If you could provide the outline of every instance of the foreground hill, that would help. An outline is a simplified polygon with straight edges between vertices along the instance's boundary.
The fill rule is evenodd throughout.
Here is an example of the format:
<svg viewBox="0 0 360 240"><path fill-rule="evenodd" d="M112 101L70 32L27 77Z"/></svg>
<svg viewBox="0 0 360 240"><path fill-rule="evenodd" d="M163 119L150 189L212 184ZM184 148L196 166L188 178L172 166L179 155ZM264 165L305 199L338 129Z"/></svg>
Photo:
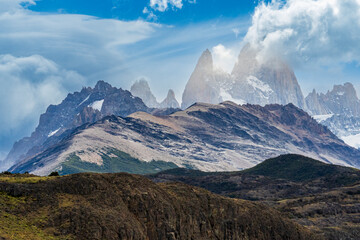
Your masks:
<svg viewBox="0 0 360 240"><path fill-rule="evenodd" d="M46 175L55 170L65 174L84 171L92 171L99 172L98 168L106 169L110 165L118 165L115 171L127 171L122 161L128 162L136 159L143 163L156 162L168 162L178 166L206 171L234 171L252 167L270 157L274 157L282 154L293 153L305 155L327 162L350 166L360 166L360 151L350 147L340 140L325 127L319 124L305 112L291 104L285 106L279 105L268 105L264 107L256 105L240 105L230 102L225 102L217 105L197 103L185 110L174 113L168 116L155 116L142 112L135 113L126 118L111 116L103 119L93 124L84 125L76 130L67 138L36 156L13 166L10 170L14 172L31 172L38 175Z"/></svg>
<svg viewBox="0 0 360 240"><path fill-rule="evenodd" d="M299 223L323 234L328 239L357 239L360 234L360 171L356 169L327 164L299 155L284 155L279 157L267 160L253 168L238 172L209 173L184 169L172 169L148 177L157 182L181 182L205 188L215 193L230 197L251 200L269 205L284 213Z"/></svg>
<svg viewBox="0 0 360 240"><path fill-rule="evenodd" d="M243 200L230 199L216 195L202 189L178 183L168 183L156 184L144 177L126 174L79 174L62 177L39 177L26 175L0 175L0 239L134 239L165 239L169 240L182 239L265 239L286 239L301 240L320 239L304 228L283 217L276 211L262 205Z"/></svg>

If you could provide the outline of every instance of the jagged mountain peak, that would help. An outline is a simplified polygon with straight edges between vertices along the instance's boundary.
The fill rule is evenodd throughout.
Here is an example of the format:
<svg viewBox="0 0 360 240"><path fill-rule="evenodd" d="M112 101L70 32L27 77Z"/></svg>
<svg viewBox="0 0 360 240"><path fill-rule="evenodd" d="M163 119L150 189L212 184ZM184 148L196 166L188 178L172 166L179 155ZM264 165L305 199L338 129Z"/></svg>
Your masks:
<svg viewBox="0 0 360 240"><path fill-rule="evenodd" d="M241 104L246 103L258 104L263 106L267 104L275 103L282 104L292 103L301 108L306 109L305 100L293 70L285 62L275 58L270 61L262 62L258 60L258 50L248 43L243 48L240 53L237 61L231 74L227 74L223 72L214 70L211 52L208 50L204 51L198 62L198 63L187 84L183 95L182 104L183 109L196 102L219 103L225 100L230 100Z"/></svg>
<svg viewBox="0 0 360 240"><path fill-rule="evenodd" d="M98 81L94 88L95 91L104 92L105 92L113 88L111 85L103 80L99 80L101 81Z"/></svg>
<svg viewBox="0 0 360 240"><path fill-rule="evenodd" d="M334 85L333 90L329 93L331 94L335 94L341 96L343 96L349 99L358 100L357 94L355 89L353 85L353 84L352 84L348 82L342 85Z"/></svg>
<svg viewBox="0 0 360 240"><path fill-rule="evenodd" d="M180 106L177 100L176 99L174 91L171 89L169 89L167 96L163 101L163 102L160 103L160 108L180 108Z"/></svg>
<svg viewBox="0 0 360 240"><path fill-rule="evenodd" d="M153 94L150 88L148 81L143 78L138 80L131 86L130 92L135 96L141 98L146 105L151 108L155 108L159 107L159 103L158 103L156 98Z"/></svg>
<svg viewBox="0 0 360 240"><path fill-rule="evenodd" d="M198 61L196 68L199 71L212 71L213 69L213 59L212 54L209 49L206 49L202 54Z"/></svg>
<svg viewBox="0 0 360 240"><path fill-rule="evenodd" d="M317 93L315 90L309 94L306 98L307 107L312 115L344 114L348 116L360 116L360 102L357 96L356 90L352 84L348 82L342 85L334 85L332 91L328 90L326 94L321 93Z"/></svg>
<svg viewBox="0 0 360 240"><path fill-rule="evenodd" d="M108 83L104 81L98 81L94 88L88 87L84 88L79 92L70 93L59 105L50 105L45 112L40 117L39 124L31 135L16 142L7 157L6 162L14 163L32 156L44 150L65 136L72 129L86 123L91 123L109 115L126 116L137 111L150 111L148 107L138 98L133 97L130 92L112 86Z"/></svg>

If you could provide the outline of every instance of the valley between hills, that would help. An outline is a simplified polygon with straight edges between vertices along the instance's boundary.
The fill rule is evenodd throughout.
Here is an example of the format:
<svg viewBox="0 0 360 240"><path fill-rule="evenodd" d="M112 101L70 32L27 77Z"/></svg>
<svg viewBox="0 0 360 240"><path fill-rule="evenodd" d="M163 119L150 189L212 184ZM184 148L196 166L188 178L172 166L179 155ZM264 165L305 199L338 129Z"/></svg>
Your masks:
<svg viewBox="0 0 360 240"><path fill-rule="evenodd" d="M0 239L226 239L303 239L357 239L360 231L360 171L352 168L326 164L300 155L283 155L276 158L270 159L250 169L237 172L207 172L178 168L144 176L121 173L106 174L85 173L62 176L39 177L31 174L14 174L6 173L0 174Z"/></svg>

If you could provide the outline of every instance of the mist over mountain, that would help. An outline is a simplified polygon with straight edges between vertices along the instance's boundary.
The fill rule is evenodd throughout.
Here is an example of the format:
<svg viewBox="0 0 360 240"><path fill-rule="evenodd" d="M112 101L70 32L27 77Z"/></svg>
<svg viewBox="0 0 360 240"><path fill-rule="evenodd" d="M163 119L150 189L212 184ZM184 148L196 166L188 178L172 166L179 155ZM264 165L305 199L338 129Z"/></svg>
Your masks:
<svg viewBox="0 0 360 240"><path fill-rule="evenodd" d="M258 52L248 43L241 51L231 74L228 74L220 70L214 68L212 56L210 51L205 51L200 58L197 65L186 86L183 94L182 105L183 109L196 102L217 103L228 100L240 103L245 103L258 104L263 106L267 104L281 104L285 105L291 103L301 108L306 109L305 101L300 87L293 71L287 64L279 59L272 59L267 62L262 63L257 60L257 56Z"/></svg>

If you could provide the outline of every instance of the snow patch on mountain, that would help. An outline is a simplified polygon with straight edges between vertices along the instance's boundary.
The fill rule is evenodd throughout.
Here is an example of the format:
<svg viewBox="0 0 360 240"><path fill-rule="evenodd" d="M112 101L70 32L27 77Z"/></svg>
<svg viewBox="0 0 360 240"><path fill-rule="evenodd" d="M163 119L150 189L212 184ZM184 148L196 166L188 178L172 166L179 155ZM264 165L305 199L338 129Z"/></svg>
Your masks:
<svg viewBox="0 0 360 240"><path fill-rule="evenodd" d="M249 76L247 79L247 83L253 87L255 89L257 89L265 93L272 93L274 92L269 85L265 83L257 78L253 76Z"/></svg>
<svg viewBox="0 0 360 240"><path fill-rule="evenodd" d="M247 102L241 99L236 99L231 96L232 95L227 92L227 91L222 88L220 90L220 97L221 97L223 101L231 101L237 104L242 105L246 104Z"/></svg>
<svg viewBox="0 0 360 240"><path fill-rule="evenodd" d="M314 115L313 117L317 122L321 123L332 117L334 114L326 114L324 115Z"/></svg>
<svg viewBox="0 0 360 240"><path fill-rule="evenodd" d="M90 107L101 112L102 107L104 102L104 99L98 101L96 101L89 105L87 106Z"/></svg>
<svg viewBox="0 0 360 240"><path fill-rule="evenodd" d="M60 132L58 131L62 128L58 128L58 129L53 131L48 134L48 137L54 136L57 132Z"/></svg>
<svg viewBox="0 0 360 240"><path fill-rule="evenodd" d="M360 149L360 134L355 134L357 135L353 135L345 136L341 137L341 138L344 142L350 146L354 147L355 148Z"/></svg>
<svg viewBox="0 0 360 240"><path fill-rule="evenodd" d="M90 98L91 94L87 96L78 106L78 107L82 105L84 103Z"/></svg>

